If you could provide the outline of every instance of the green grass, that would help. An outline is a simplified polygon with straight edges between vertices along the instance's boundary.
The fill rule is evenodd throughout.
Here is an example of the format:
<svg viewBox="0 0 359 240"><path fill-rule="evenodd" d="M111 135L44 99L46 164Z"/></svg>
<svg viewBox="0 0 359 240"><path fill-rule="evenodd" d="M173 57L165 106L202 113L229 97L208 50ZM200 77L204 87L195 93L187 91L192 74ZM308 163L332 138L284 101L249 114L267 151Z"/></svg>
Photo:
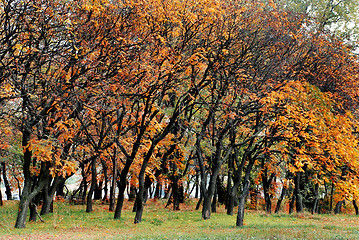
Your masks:
<svg viewBox="0 0 359 240"><path fill-rule="evenodd" d="M144 211L142 224L133 224L134 213L131 212L132 203L126 203L121 220L113 220L113 213L107 211L108 205L95 204L93 213L85 213L85 206L71 205L61 202L55 202L54 212L44 217L45 223L40 222L32 223L28 222L25 229L14 229L14 223L16 218L17 202L13 201L7 201L4 206L0 208L0 239L131 239L359 239L359 217L352 215L312 215L308 213L287 215L283 213L279 214L268 215L262 212L247 211L245 215L245 226L241 228L235 228L236 216L226 216L224 209L220 207L217 213L212 213L211 220L201 220L201 211L193 211L195 203L191 202L181 206L182 210L176 212L169 209L164 209L165 202L159 201L149 201Z"/></svg>

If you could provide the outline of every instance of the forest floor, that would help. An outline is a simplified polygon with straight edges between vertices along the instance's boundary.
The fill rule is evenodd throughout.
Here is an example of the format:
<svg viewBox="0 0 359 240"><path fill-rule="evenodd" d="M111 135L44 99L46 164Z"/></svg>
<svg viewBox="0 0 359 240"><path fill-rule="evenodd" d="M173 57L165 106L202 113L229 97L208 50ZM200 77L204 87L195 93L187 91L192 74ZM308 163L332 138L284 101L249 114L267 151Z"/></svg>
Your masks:
<svg viewBox="0 0 359 240"><path fill-rule="evenodd" d="M0 239L30 239L34 240L41 239L359 239L359 216L344 214L335 215L325 214L313 214L306 213L289 215L285 213L268 215L261 211L245 211L245 226L240 228L235 227L236 215L232 216L226 215L224 208L219 206L217 213L212 213L210 220L202 220L200 211L194 210L195 202L190 201L182 205L180 211L174 211L170 208L164 208L166 202L149 200L145 207L142 223L138 224L133 223L132 203L126 202L121 220L113 220L113 212L108 212L108 205L95 204L93 213L85 213L85 205L71 205L65 202L55 202L54 207L54 212L43 217L45 222L27 222L25 229L14 229L18 201L5 201L5 205L0 208Z"/></svg>

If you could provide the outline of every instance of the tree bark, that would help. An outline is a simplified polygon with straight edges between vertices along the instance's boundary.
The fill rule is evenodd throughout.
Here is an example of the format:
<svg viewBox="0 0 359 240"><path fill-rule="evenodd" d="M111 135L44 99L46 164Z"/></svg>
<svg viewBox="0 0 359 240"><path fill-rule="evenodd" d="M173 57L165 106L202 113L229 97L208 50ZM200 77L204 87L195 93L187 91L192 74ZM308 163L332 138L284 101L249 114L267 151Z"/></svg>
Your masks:
<svg viewBox="0 0 359 240"><path fill-rule="evenodd" d="M275 211L275 213L278 213L280 211L281 205L282 202L286 195L287 189L287 188L283 186L282 189L280 197L278 200Z"/></svg>
<svg viewBox="0 0 359 240"><path fill-rule="evenodd" d="M121 172L120 176L120 180L117 182L119 191L118 196L115 212L114 217L114 219L120 219L124 201L124 195L127 184L127 174L128 176L129 169L134 159L135 158L128 158L126 162L124 167Z"/></svg>
<svg viewBox="0 0 359 240"><path fill-rule="evenodd" d="M312 210L312 214L316 213L318 212L319 198L318 194L319 188L319 184L317 184L319 183L315 184L314 191L313 196L314 194L313 205Z"/></svg>
<svg viewBox="0 0 359 240"><path fill-rule="evenodd" d="M3 206L3 202L1 189L0 187L0 206ZM1 184L1 176L0 178L0 186ZM1 175L1 170L2 170L0 167L0 173Z"/></svg>
<svg viewBox="0 0 359 240"><path fill-rule="evenodd" d="M244 214L245 202L249 192L250 182L250 176L254 163L254 159L248 156L249 158L248 164L246 170L246 174L245 172L243 187L241 195L239 196L238 205L238 213L237 217L236 226L239 227L243 226L244 220Z"/></svg>
<svg viewBox="0 0 359 240"><path fill-rule="evenodd" d="M32 151L27 147L30 141L31 133L25 129L24 131L23 129L22 145L24 149L23 162L24 186L21 197L19 205L19 209L17 214L17 218L15 224L15 228L25 228L25 224L28 210L30 204L34 197L42 190L46 183L44 178L49 174L45 162L42 162L39 177L37 178L37 182L35 182L35 178L31 175L31 171L30 171L32 160Z"/></svg>
<svg viewBox="0 0 359 240"><path fill-rule="evenodd" d="M338 201L335 207L334 212L336 214L342 213L341 212L341 208L344 202L344 200L340 200L342 201Z"/></svg>
<svg viewBox="0 0 359 240"><path fill-rule="evenodd" d="M242 158L241 162L237 170L235 170L235 174L233 180L233 185L230 189L229 195L227 196L228 198L227 214L229 215L233 215L234 213L234 207L237 196L238 189L241 183L242 175L244 166L246 162L247 158L248 152L242 156ZM238 157L238 149L235 149L234 154L232 154L233 161L233 165L232 165L234 168L234 162L237 161Z"/></svg>
<svg viewBox="0 0 359 240"><path fill-rule="evenodd" d="M358 206L355 199L354 201L353 199L353 204L355 211L356 215L359 215L359 211Z"/></svg>
<svg viewBox="0 0 359 240"><path fill-rule="evenodd" d="M296 198L296 211L299 213L303 211L303 205L301 192L300 187L300 179L301 173L299 172L297 172L294 180L295 184L295 187L294 191Z"/></svg>
<svg viewBox="0 0 359 240"><path fill-rule="evenodd" d="M50 185L51 181L50 179L49 181L45 186L42 193L43 197L43 204L41 210L40 215L45 215L51 212L52 212L53 203L53 199L56 191L57 190L59 185L64 185L65 181L65 180L63 177L59 176L55 176L55 177Z"/></svg>
<svg viewBox="0 0 359 240"><path fill-rule="evenodd" d="M108 168L106 162L103 160L101 160L103 170L104 178L104 186L103 191L104 189L104 195L102 200L104 201L108 200L108 181L109 183L108 176Z"/></svg>
<svg viewBox="0 0 359 240"><path fill-rule="evenodd" d="M7 177L6 170L6 166L5 162L1 162L2 174L5 187L6 190L5 191L6 197L7 195L7 200L12 200L12 194L10 185Z"/></svg>
<svg viewBox="0 0 359 240"><path fill-rule="evenodd" d="M115 195L116 185L118 173L117 165L116 152L116 147L114 150L114 153L112 157L113 169L111 185L110 190L110 196L109 211L114 211L115 209Z"/></svg>
<svg viewBox="0 0 359 240"><path fill-rule="evenodd" d="M292 196L289 206L289 214L292 214L294 210L294 203L296 199L296 193L295 195L294 190Z"/></svg>
<svg viewBox="0 0 359 240"><path fill-rule="evenodd" d="M93 200L92 200L95 187L95 186L97 183L96 163L97 156L96 155L91 157L92 158L91 165L91 186L89 192L87 196L87 199L86 212L92 212L93 210Z"/></svg>

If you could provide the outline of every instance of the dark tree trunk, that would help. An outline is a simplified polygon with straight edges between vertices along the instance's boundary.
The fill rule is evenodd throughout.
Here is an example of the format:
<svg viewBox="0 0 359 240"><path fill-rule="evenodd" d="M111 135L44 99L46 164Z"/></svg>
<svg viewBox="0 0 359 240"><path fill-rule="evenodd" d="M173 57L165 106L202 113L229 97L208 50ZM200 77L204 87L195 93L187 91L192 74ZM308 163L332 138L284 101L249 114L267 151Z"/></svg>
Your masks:
<svg viewBox="0 0 359 240"><path fill-rule="evenodd" d="M96 181L95 187L94 190L94 200L101 200L102 198L102 186L103 182L102 181L98 182Z"/></svg>
<svg viewBox="0 0 359 240"><path fill-rule="evenodd" d="M22 194L20 181L15 175L14 177L17 183L18 191L19 196L21 197Z"/></svg>
<svg viewBox="0 0 359 240"><path fill-rule="evenodd" d="M91 166L91 186L88 194L87 197L86 212L92 212L93 210L93 200L92 200L95 187L97 183L96 163L96 162L97 157L96 155L92 157Z"/></svg>
<svg viewBox="0 0 359 240"><path fill-rule="evenodd" d="M3 206L2 194L1 189L0 187L0 207L1 206ZM1 176L0 178L0 185L1 187ZM0 167L0 173L1 175L1 170L2 170Z"/></svg>
<svg viewBox="0 0 359 240"><path fill-rule="evenodd" d="M299 172L297 172L295 178L294 177L295 187L294 191L296 198L296 211L299 213L303 211L303 205L301 192L300 185L300 179L301 173Z"/></svg>
<svg viewBox="0 0 359 240"><path fill-rule="evenodd" d="M266 209L265 209L267 213L271 214L272 203L271 202L271 197L272 197L269 191L270 187L270 186L275 175L273 172L269 178L268 175L268 171L266 167L263 171L262 176L262 181L264 197L265 201Z"/></svg>
<svg viewBox="0 0 359 240"><path fill-rule="evenodd" d="M10 185L7 177L6 170L6 166L5 162L1 162L2 174L5 187L6 190L5 191L6 197L7 195L7 200L12 200L12 194Z"/></svg>
<svg viewBox="0 0 359 240"><path fill-rule="evenodd" d="M329 212L332 212L333 207L333 203L334 189L334 182L332 182L331 190L330 197L330 203Z"/></svg>
<svg viewBox="0 0 359 240"><path fill-rule="evenodd" d="M30 169L32 161L32 151L27 147L30 141L31 134L28 130L23 130L22 145L25 150L23 157L23 165L24 183L24 187L22 192L21 199L19 205L19 209L17 213L17 218L15 224L15 228L25 228L25 224L28 210L30 204L34 197L42 190L45 185L45 178L49 175L48 168L47 170L45 162L42 162L39 176L36 183L34 179L31 175Z"/></svg>
<svg viewBox="0 0 359 240"><path fill-rule="evenodd" d="M243 226L244 220L244 216L245 202L249 192L250 182L250 176L254 163L254 159L248 156L249 159L245 174L244 179L244 181L241 195L239 196L238 203L238 213L237 217L236 226L239 227Z"/></svg>
<svg viewBox="0 0 359 240"><path fill-rule="evenodd" d="M60 181L58 185L57 184L56 192L56 196L60 197L65 198L64 187L65 189L65 181Z"/></svg>
<svg viewBox="0 0 359 240"><path fill-rule="evenodd" d="M151 195L149 192L149 191L152 184L152 182L150 178L146 175L145 180L144 187L144 191L143 202L146 203L149 197L150 199Z"/></svg>
<svg viewBox="0 0 359 240"><path fill-rule="evenodd" d="M313 195L314 195L313 204L312 210L312 214L316 213L318 212L319 198L318 194L319 188L319 184L317 184L319 183L315 184Z"/></svg>
<svg viewBox="0 0 359 240"><path fill-rule="evenodd" d="M278 213L280 210L282 201L284 200L285 196L286 196L287 188L283 186L282 189L281 194L279 198L276 206L275 213Z"/></svg>
<svg viewBox="0 0 359 240"><path fill-rule="evenodd" d="M64 185L65 181L64 177L56 176L52 182L52 185L50 185L51 181L50 179L49 181L45 186L42 193L43 199L43 205L41 209L40 215L44 215L49 213L52 212L53 203L53 199L56 191L57 190L59 185Z"/></svg>
<svg viewBox="0 0 359 240"><path fill-rule="evenodd" d="M86 198L87 194L88 183L86 179L87 179L87 173L85 171L85 167L83 163L82 165L82 172L83 182L82 195L81 200L82 198L82 203L85 203L86 202Z"/></svg>
<svg viewBox="0 0 359 240"><path fill-rule="evenodd" d="M359 215L359 211L358 206L355 199L354 201L353 199L353 204L355 211L356 215Z"/></svg>
<svg viewBox="0 0 359 240"><path fill-rule="evenodd" d="M119 190L117 202L115 212L114 218L116 219L120 219L124 201L124 194L126 187L126 179L124 178L125 179L120 178L120 181L118 183L118 188ZM121 176L123 171L122 169Z"/></svg>
<svg viewBox="0 0 359 240"><path fill-rule="evenodd" d="M294 205L296 198L296 193L295 195L294 190L292 196L289 206L289 214L293 213L294 209Z"/></svg>
<svg viewBox="0 0 359 240"><path fill-rule="evenodd" d="M129 190L128 199L129 197L128 201L131 202L135 201L137 193L136 195L136 186L130 183L129 184Z"/></svg>
<svg viewBox="0 0 359 240"><path fill-rule="evenodd" d="M109 211L114 211L115 209L115 194L117 178L118 173L117 166L116 151L116 147L114 150L114 153L112 157L113 169L111 185L110 192L110 196Z"/></svg>
<svg viewBox="0 0 359 240"><path fill-rule="evenodd" d="M199 173L200 172L196 171L196 175L195 186L195 198L198 198L199 196L200 191L199 188Z"/></svg>
<svg viewBox="0 0 359 240"><path fill-rule="evenodd" d="M200 206L201 205L203 201L203 197L202 196L204 195L201 194L199 199L196 205L196 206L195 210L199 210Z"/></svg>
<svg viewBox="0 0 359 240"><path fill-rule="evenodd" d="M136 223L140 223L142 220L143 208L144 208L143 204L144 188L144 180L145 168L147 167L147 163L145 167L143 163L140 173L139 178L139 187L135 202L136 206L136 213L134 221L135 225Z"/></svg>
<svg viewBox="0 0 359 240"><path fill-rule="evenodd" d="M179 210L179 203L180 203L179 199L179 195L178 180L178 175L174 175L173 177L172 175L172 184L171 182L172 188L172 194L173 210L175 211Z"/></svg>
<svg viewBox="0 0 359 240"><path fill-rule="evenodd" d="M103 191L104 189L104 195L102 200L104 201L108 200L108 181L109 183L108 176L108 168L106 162L103 160L101 161L103 170L104 178L104 186Z"/></svg>
<svg viewBox="0 0 359 240"><path fill-rule="evenodd" d="M234 213L234 207L236 202L238 189L241 183L243 170L245 164L247 159L247 154L249 153L247 153L243 155L241 162L237 170L235 170L235 174L233 180L233 185L230 189L230 191L227 197L228 198L227 213L229 215L233 215ZM232 161L233 166L234 166L234 162L238 160L238 149L235 149L235 151L232 155L233 160Z"/></svg>
<svg viewBox="0 0 359 240"><path fill-rule="evenodd" d="M211 211L214 213L218 212L217 211L217 199L218 191L217 189L219 188L216 188L214 193L213 196L211 207Z"/></svg>
<svg viewBox="0 0 359 240"><path fill-rule="evenodd" d="M334 212L336 214L342 213L341 212L341 208L344 202L344 200L340 200L342 201L338 201L335 207Z"/></svg>
<svg viewBox="0 0 359 240"><path fill-rule="evenodd" d="M162 185L158 180L156 183L156 187L155 191L154 198L159 199L162 197Z"/></svg>
<svg viewBox="0 0 359 240"><path fill-rule="evenodd" d="M170 189L171 189L169 184L167 182L165 185L165 189L164 194L165 192L163 199L168 199L170 194Z"/></svg>
<svg viewBox="0 0 359 240"><path fill-rule="evenodd" d="M37 207L39 204L42 197L42 193L40 191L40 193L36 195L36 196L31 202L29 206L30 212L29 221L34 222L36 222L38 212L37 211Z"/></svg>
<svg viewBox="0 0 359 240"><path fill-rule="evenodd" d="M124 167L121 172L120 176L120 180L117 182L119 191L118 196L115 212L114 217L114 219L120 219L124 201L124 194L126 189L127 183L127 177L130 167L131 166L134 159L132 158L128 159L127 160Z"/></svg>

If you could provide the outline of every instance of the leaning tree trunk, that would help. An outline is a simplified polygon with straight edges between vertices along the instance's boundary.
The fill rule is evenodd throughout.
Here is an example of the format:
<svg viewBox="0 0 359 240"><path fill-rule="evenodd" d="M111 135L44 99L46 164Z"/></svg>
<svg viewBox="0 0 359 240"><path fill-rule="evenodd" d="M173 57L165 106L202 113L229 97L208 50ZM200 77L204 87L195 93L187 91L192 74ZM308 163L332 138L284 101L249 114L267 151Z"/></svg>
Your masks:
<svg viewBox="0 0 359 240"><path fill-rule="evenodd" d="M249 157L249 161L246 169L246 173L245 173L243 186L241 195L239 196L238 203L238 213L237 217L236 226L239 227L243 226L244 220L244 216L245 202L247 197L249 193L250 181L250 176L254 163L254 159L253 159Z"/></svg>
<svg viewBox="0 0 359 240"><path fill-rule="evenodd" d="M63 177L59 176L55 176L54 180L53 180L51 185L50 186L51 180L46 184L43 190L43 205L41 209L40 215L45 215L53 211L53 200L55 193L58 188L59 184L64 185L65 181L65 180Z"/></svg>
<svg viewBox="0 0 359 240"><path fill-rule="evenodd" d="M108 176L108 168L106 162L103 160L101 160L102 168L103 168L104 180L104 185L103 189L104 191L104 195L102 200L105 201L108 199L108 181L109 183Z"/></svg>
<svg viewBox="0 0 359 240"><path fill-rule="evenodd" d="M6 166L5 162L1 162L2 174L5 187L6 190L5 191L6 197L7 195L7 200L11 200L12 198L11 187L8 180L6 173Z"/></svg>
<svg viewBox="0 0 359 240"><path fill-rule="evenodd" d="M30 204L34 197L42 190L45 185L45 181L46 175L49 175L45 162L41 162L41 168L39 176L37 179L39 181L35 182L33 177L31 175L31 170L30 172L32 160L32 151L27 147L30 141L31 133L25 129L23 132L22 146L24 147L23 163L24 185L19 205L19 209L17 213L17 218L15 224L15 228L25 228L25 224L28 210Z"/></svg>
<svg viewBox="0 0 359 240"><path fill-rule="evenodd" d="M233 215L234 213L234 207L237 195L238 189L241 183L242 175L244 166L246 162L247 154L243 154L245 155L242 157L241 163L235 173L233 180L233 185L230 189L230 191L228 195L227 196L227 214L229 215ZM233 161L232 163L233 165L231 166L234 166L234 161L237 161L238 157L238 151L236 148L234 154L232 154Z"/></svg>
<svg viewBox="0 0 359 240"><path fill-rule="evenodd" d="M282 188L281 194L277 202L276 209L275 208L275 213L278 213L280 210L282 201L283 201L286 195L287 189L284 185Z"/></svg>
<svg viewBox="0 0 359 240"><path fill-rule="evenodd" d="M158 142L154 141L153 141L149 149L144 158L139 175L139 187L135 202L136 208L136 213L134 221L135 224L141 222L142 220L143 208L145 207L143 206L145 187L145 172L147 165L154 150Z"/></svg>
<svg viewBox="0 0 359 240"><path fill-rule="evenodd" d="M145 179L145 168L147 167L147 163L144 162L142 165L141 170L139 174L139 188L138 193L136 197L135 203L136 207L136 213L134 221L134 223L139 223L142 221L143 207L144 209L143 203L143 199L145 187L144 185Z"/></svg>
<svg viewBox="0 0 359 240"><path fill-rule="evenodd" d="M353 204L355 211L356 215L359 215L359 211L358 206L355 199L354 201L353 199Z"/></svg>
<svg viewBox="0 0 359 240"><path fill-rule="evenodd" d="M124 194L126 189L127 183L127 176L131 165L134 159L135 158L130 158L128 159L127 159L124 167L121 172L120 177L120 179L118 183L118 190L119 190L117 202L114 217L114 219L120 219L121 217L122 210L124 201Z"/></svg>
<svg viewBox="0 0 359 240"><path fill-rule="evenodd" d="M41 191L40 193L35 196L35 197L31 202L29 206L30 212L29 221L32 222L36 222L37 217L38 213L37 211L37 207L39 204L42 197Z"/></svg>
<svg viewBox="0 0 359 240"><path fill-rule="evenodd" d="M292 214L294 210L294 205L296 198L296 196L293 189L293 192L291 200L289 204L289 214Z"/></svg>
<svg viewBox="0 0 359 240"><path fill-rule="evenodd" d="M97 185L97 180L96 165L96 161L97 157L96 155L92 157L91 168L91 186L87 197L87 201L86 212L92 212L93 210L93 200L92 202L93 195L95 188L96 183Z"/></svg>

